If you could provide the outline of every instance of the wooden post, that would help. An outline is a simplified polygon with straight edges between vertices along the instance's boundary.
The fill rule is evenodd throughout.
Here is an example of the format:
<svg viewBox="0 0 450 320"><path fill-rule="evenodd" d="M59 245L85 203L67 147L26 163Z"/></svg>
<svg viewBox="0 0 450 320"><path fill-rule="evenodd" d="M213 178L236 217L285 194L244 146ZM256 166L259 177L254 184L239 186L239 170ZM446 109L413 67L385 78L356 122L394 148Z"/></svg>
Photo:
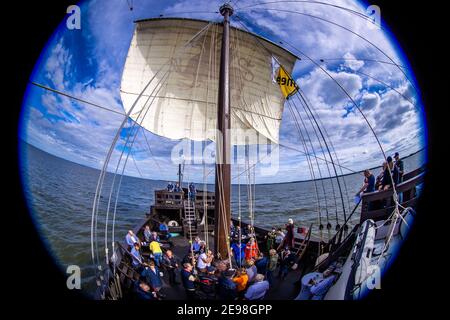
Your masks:
<svg viewBox="0 0 450 320"><path fill-rule="evenodd" d="M229 136L231 126L230 111L230 85L229 66L230 60L229 49L230 17L233 13L233 9L228 3L220 7L220 13L224 16L223 25L220 70L218 98L218 115L217 122L218 136L216 140L215 204L214 250L216 254L219 254L222 259L228 258L228 241L231 218L230 200L231 194L231 169L229 160L231 148Z"/></svg>

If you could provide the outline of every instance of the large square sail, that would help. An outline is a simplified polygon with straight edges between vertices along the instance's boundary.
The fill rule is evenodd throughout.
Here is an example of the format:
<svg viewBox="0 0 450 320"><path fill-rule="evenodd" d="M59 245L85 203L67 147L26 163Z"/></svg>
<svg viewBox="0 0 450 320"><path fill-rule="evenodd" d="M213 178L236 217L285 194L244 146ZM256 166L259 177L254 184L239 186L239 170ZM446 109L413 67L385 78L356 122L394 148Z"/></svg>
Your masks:
<svg viewBox="0 0 450 320"><path fill-rule="evenodd" d="M218 91L222 29L219 25L199 20L166 18L137 21L123 72L120 92L125 111L129 112L139 95L143 93L130 114L131 118L139 123L146 129L158 135L173 139L189 139L199 141L216 139ZM278 143L285 98L279 84L274 80L273 59L290 75L297 59L294 55L273 43L248 32L231 27L230 42L230 70L231 145Z"/></svg>

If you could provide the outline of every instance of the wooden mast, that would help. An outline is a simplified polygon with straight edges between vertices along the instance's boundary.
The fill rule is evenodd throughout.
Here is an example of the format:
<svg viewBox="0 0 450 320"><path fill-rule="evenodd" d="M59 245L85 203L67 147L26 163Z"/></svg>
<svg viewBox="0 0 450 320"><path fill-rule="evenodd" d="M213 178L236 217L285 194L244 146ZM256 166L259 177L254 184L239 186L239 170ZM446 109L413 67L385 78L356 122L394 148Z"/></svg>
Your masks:
<svg viewBox="0 0 450 320"><path fill-rule="evenodd" d="M215 206L214 251L223 259L228 258L229 235L231 220L231 210L230 206L231 188L231 178L230 155L231 148L230 139L230 130L231 126L230 111L230 79L229 70L230 58L229 49L230 17L233 13L233 9L229 4L225 4L220 7L220 12L224 18L221 48L220 73L219 80L218 103L218 110L217 127L218 131L216 141L215 195Z"/></svg>

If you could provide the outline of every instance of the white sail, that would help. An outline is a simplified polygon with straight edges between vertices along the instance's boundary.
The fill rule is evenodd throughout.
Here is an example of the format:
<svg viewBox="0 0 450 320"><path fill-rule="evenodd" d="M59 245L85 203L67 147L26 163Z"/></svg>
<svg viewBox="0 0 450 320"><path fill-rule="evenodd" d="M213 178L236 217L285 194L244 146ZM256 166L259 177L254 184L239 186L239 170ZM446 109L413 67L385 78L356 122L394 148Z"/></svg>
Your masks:
<svg viewBox="0 0 450 320"><path fill-rule="evenodd" d="M137 22L122 75L121 96L124 108L127 113L149 81L154 78L133 110L131 118L141 123L144 128L158 135L173 139L210 140L214 141L217 118L218 82L220 64L221 26L204 21L187 19L151 19ZM277 83L273 81L272 61L274 56L285 70L291 73L296 60L295 56L275 44L244 31L231 27L230 42L231 133L231 143L235 145L250 143L267 143L267 140L278 143L280 126L285 100ZM257 132L260 140L244 141L245 134L252 136ZM190 46L184 47L202 29L206 30L192 42ZM138 116L146 101L151 107ZM162 79L163 86L158 85Z"/></svg>

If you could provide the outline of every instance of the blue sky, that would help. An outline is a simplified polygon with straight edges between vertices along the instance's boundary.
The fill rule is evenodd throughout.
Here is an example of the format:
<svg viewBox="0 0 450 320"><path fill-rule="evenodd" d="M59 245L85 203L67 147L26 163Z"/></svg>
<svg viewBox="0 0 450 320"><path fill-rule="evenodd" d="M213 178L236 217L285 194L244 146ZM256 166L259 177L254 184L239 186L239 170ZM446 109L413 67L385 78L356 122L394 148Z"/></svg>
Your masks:
<svg viewBox="0 0 450 320"><path fill-rule="evenodd" d="M425 143L425 128L422 122L422 106L414 88L397 66L390 64L390 60L375 47L380 48L398 64L403 66L410 80L414 76L408 72L408 63L385 31L368 27L366 20L339 9L322 5L302 2L258 4L262 1L240 0L230 2L247 28L276 42L288 43L294 47L285 46L302 58L296 65L293 75L320 119L321 124L328 134L342 165L357 170L379 165L383 159L375 140L367 125L348 98L324 72L296 50L298 49L316 61L324 60L321 66L345 88L364 112L380 139L388 155L396 151L406 155L422 148ZM134 28L133 20L160 16L178 16L220 21L221 17L216 12L222 1L154 1L132 0L134 10L130 12L127 0L81 2L81 30L68 30L63 22L50 40L35 68L31 80L119 112L123 112L119 91L122 71ZM118 114L103 110L30 86L23 107L23 130L19 133L25 141L54 155L95 168L101 168L113 138L123 118ZM176 179L176 164L170 158L172 148L179 143L139 129L125 173L129 175L168 180ZM280 146L279 153L280 157L279 172L275 175L266 175L257 168L256 181L262 183L311 179L306 157L297 151ZM302 149L302 144L293 119L285 107L279 139L284 146ZM130 120L114 152L109 170L114 171L120 153L130 151L124 144L131 124ZM203 169L201 165L187 165L187 180L202 181ZM366 7L352 0L329 1L365 14ZM376 47L343 29L319 19L314 19L310 15L333 21L364 36ZM313 127L306 128L311 137L315 137ZM312 141L313 146L320 150L319 141ZM233 169L234 177L240 171L242 167ZM239 27L235 19L231 22Z"/></svg>

